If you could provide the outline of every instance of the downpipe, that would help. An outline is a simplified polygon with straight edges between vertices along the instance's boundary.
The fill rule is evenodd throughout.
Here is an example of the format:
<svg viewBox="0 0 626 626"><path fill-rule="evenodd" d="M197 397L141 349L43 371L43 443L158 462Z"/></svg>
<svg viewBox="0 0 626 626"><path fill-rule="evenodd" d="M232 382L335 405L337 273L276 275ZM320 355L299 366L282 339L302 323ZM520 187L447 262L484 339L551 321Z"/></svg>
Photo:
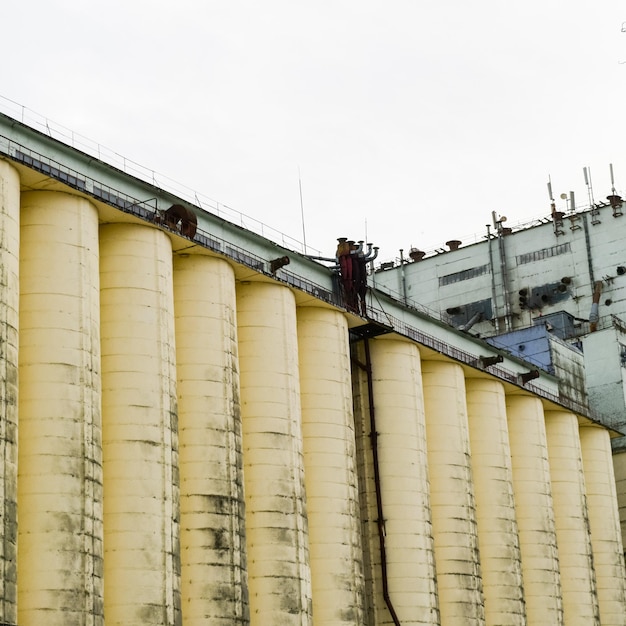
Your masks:
<svg viewBox="0 0 626 626"><path fill-rule="evenodd" d="M366 373L370 426L370 438L373 461L374 477L377 513L377 524L380 549L383 596L385 603L395 626L402 626L397 615L390 596L388 578L385 540L386 536L379 463L378 446L378 436L376 425L372 376L371 356L368 338L364 338L365 364L356 361L358 366Z"/></svg>

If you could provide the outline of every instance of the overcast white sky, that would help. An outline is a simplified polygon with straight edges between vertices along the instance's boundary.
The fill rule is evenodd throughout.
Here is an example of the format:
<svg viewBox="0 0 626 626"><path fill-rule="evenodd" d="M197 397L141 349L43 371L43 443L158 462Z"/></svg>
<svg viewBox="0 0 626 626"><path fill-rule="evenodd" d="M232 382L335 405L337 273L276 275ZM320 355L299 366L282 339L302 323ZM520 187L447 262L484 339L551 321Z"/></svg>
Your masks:
<svg viewBox="0 0 626 626"><path fill-rule="evenodd" d="M484 235L494 209L512 224L549 214L548 175L560 208L566 208L559 194L575 190L578 206L589 203L582 167L590 166L595 200L610 194L609 162L614 166L616 190L626 196L626 157L624 136L626 81L626 4L621 0L233 0L91 0L32 0L4 3L0 11L4 57L0 70L0 95L100 143L106 147L302 241L303 227L299 188L300 175L307 245L331 256L338 236L369 240L381 247L380 259L388 259L413 246L429 251L456 237L469 243L472 234Z"/></svg>

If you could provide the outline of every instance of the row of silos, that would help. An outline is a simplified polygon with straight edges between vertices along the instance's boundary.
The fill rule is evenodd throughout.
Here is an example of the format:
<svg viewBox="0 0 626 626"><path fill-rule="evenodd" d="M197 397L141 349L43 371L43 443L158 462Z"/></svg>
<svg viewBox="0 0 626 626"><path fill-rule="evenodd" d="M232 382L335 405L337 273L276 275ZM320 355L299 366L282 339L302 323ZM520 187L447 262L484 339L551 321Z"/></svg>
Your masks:
<svg viewBox="0 0 626 626"><path fill-rule="evenodd" d="M0 304L3 348L2 483L4 487L1 623L29 625L231 624L276 625L444 624L617 624L625 609L623 569L608 433L602 428L578 426L576 415L563 411L545 411L539 398L509 394L495 378L471 378L458 364L421 354L417 344L389 336L355 343L352 356L346 315L327 306L297 306L293 291L272 280L238 282L227 260L202 254L174 255L168 233L141 223L99 224L97 209L87 199L60 192L19 192L19 176L2 161L2 296Z"/></svg>
<svg viewBox="0 0 626 626"><path fill-rule="evenodd" d="M85 198L58 192L19 192L19 177L3 162L3 267L12 272L3 291L3 330L10 335L3 343L3 367L18 367L17 329L19 325L19 395L15 376L6 376L3 442L3 623L104 624L147 624L310 624L314 603L321 620L355 624L361 622L362 586L348 335L345 316L330 308L297 310L292 291L273 282L236 285L232 265L214 256L173 256L169 234L145 224L99 224L97 208ZM310 509L306 507L305 489L310 492Z"/></svg>
<svg viewBox="0 0 626 626"><path fill-rule="evenodd" d="M513 625L623 624L625 613L624 564L608 431L593 424L581 425L573 413L544 405L540 399L529 394L508 392L500 381L466 371L458 364L425 350L422 358L418 346L391 336L364 342L359 351L360 370L355 389L358 444L367 596L365 610L372 624ZM382 506L376 500L375 480L379 480ZM378 469L371 448L378 443ZM379 516L383 516L384 528L381 534Z"/></svg>

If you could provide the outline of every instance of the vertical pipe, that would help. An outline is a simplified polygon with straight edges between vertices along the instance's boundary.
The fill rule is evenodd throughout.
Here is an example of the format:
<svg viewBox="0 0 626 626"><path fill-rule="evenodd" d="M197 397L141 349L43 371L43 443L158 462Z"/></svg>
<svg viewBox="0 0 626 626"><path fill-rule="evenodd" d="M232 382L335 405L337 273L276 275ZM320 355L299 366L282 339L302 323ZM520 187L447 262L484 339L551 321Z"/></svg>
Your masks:
<svg viewBox="0 0 626 626"><path fill-rule="evenodd" d="M462 368L457 363L442 361L423 361L422 366L430 487L435 559L441 622L447 626L481 626L485 625L484 602L478 544L474 488L471 470L469 438L464 376Z"/></svg>
<svg viewBox="0 0 626 626"><path fill-rule="evenodd" d="M486 624L526 625L526 618L522 578L520 549L512 482L511 456L503 385L497 379L466 379L472 471L475 489L476 512L485 608Z"/></svg>
<svg viewBox="0 0 626 626"><path fill-rule="evenodd" d="M491 289L493 306L495 329L495 334L499 335L499 313L497 300L496 283L493 258L492 237L489 224L486 225L487 231L488 251L490 272L491 272Z"/></svg>
<svg viewBox="0 0 626 626"><path fill-rule="evenodd" d="M387 557L385 516L382 498L382 494L378 432L375 411L371 353L369 341L366 337L364 341L365 363L360 365L366 372L367 400L369 419L369 428L368 437L370 441L371 461L371 475L373 479L375 496L375 520L377 529L378 545L378 551L374 548L370 553L372 557L370 561L371 572L370 576L372 596L377 586L381 591L376 591L375 596L382 595L382 603L378 597L372 599L372 609L370 613L375 622L386 622L387 613L394 626L402 626L390 596L389 589L388 561ZM377 576L377 564L380 568L380 577ZM380 558L376 562L376 556ZM366 520L370 520L369 515Z"/></svg>
<svg viewBox="0 0 626 626"><path fill-rule="evenodd" d="M378 582L396 624L407 626L420 624L439 625L432 530L429 505L425 423L421 379L420 356L416 344L409 342L381 338L370 343L365 341L366 356L371 349L371 371L372 391L369 400L370 410L376 409L376 418L370 425L370 433L373 438L374 470L379 467L378 524L382 526L381 544L385 547L385 553L381 555L381 578ZM388 613L380 607L376 624L388 623Z"/></svg>
<svg viewBox="0 0 626 626"><path fill-rule="evenodd" d="M508 395L506 401L516 513L520 542L521 558L527 621L534 626L563 626L563 611L550 472L543 407L540 398L529 395Z"/></svg>
<svg viewBox="0 0 626 626"><path fill-rule="evenodd" d="M353 341L351 346L353 403L355 420L355 447L359 494L359 503L363 557L364 603L364 624L374 624L380 601L380 592L374 592L374 586L379 584L377 573L382 566L381 555L384 545L384 535L379 539L382 530L377 534L373 527L382 517L379 512L381 507L379 486L380 482L375 470L375 462L377 438L376 432L373 399L373 388L371 378L371 358L369 349L365 350L366 341Z"/></svg>
<svg viewBox="0 0 626 626"><path fill-rule="evenodd" d="M174 292L176 331L177 384L179 427L181 586L182 613L185 626L200 626L212 621L235 626L248 623L248 616L240 400L237 355L236 302L233 268L224 260L199 255L174 258Z"/></svg>
<svg viewBox="0 0 626 626"><path fill-rule="evenodd" d="M591 538L593 553L593 562L596 574L600 621L603 626L624 624L626 613L626 574L624 564L624 552L619 525L615 479L612 462L610 438L607 429L594 425L580 427L580 434Z"/></svg>
<svg viewBox="0 0 626 626"><path fill-rule="evenodd" d="M178 509L177 424L175 380L173 293L171 245L166 233L148 226L129 224L108 224L100 228L101 280L103 439L105 561L105 610L107 626L116 626L130 623L180 625Z"/></svg>
<svg viewBox="0 0 626 626"><path fill-rule="evenodd" d="M567 626L599 626L600 621L588 517L577 416L564 410L551 410L545 412L548 448L555 516L556 533L559 555L564 614L564 621Z"/></svg>
<svg viewBox="0 0 626 626"><path fill-rule="evenodd" d="M303 445L309 536L313 606L316 626L359 625L363 623L362 597L363 593L362 561L357 481L355 463L355 441L350 372L350 362L347 320L342 313L330 309L302 307L297 310L299 364L302 416Z"/></svg>
<svg viewBox="0 0 626 626"><path fill-rule="evenodd" d="M19 256L20 235L19 231L20 181L17 171L5 161L0 160L0 521L0 535L3 539L0 543L0 623L17 624L17 474L18 362Z"/></svg>
<svg viewBox="0 0 626 626"><path fill-rule="evenodd" d="M508 333L512 328L511 321L511 312L510 297L508 277L508 273L506 261L505 247L503 229L501 223L499 223L498 236L502 282L504 303L505 315L505 329Z"/></svg>
<svg viewBox="0 0 626 626"><path fill-rule="evenodd" d="M305 626L311 623L311 588L305 494L304 487L296 315L295 298L289 289L278 284L264 283L246 283L237 288L237 317L242 409L243 453L246 512L246 526L251 626L264 626L272 624Z"/></svg>
<svg viewBox="0 0 626 626"><path fill-rule="evenodd" d="M53 626L71 623L102 625L102 540L101 391L99 330L98 215L94 206L84 199L62 193L48 192L27 192L22 197L20 268L20 367L18 486L19 531L18 540L18 601L19 623L25 626L44 623Z"/></svg>
<svg viewBox="0 0 626 626"><path fill-rule="evenodd" d="M400 249L400 259L401 277L403 302L406 305L408 301L407 292L407 286L405 266L405 262L403 254L403 249Z"/></svg>
<svg viewBox="0 0 626 626"><path fill-rule="evenodd" d="M585 243L587 262L588 272L590 280L590 289L593 293L595 282L592 257L590 237L589 227L587 217L587 213L582 213L583 227L584 229Z"/></svg>

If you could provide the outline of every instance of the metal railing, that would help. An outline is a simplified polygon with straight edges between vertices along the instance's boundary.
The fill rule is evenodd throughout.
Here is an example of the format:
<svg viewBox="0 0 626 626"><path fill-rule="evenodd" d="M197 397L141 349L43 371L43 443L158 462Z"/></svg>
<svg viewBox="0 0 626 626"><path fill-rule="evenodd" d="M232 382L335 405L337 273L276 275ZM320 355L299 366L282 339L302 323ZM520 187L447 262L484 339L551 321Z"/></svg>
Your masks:
<svg viewBox="0 0 626 626"><path fill-rule="evenodd" d="M117 209L154 224L160 214L156 207L155 198L141 200L83 174L0 135L0 153L10 159L27 166ZM270 261L221 237L216 236L208 231L198 228L192 241L215 252L220 253L238 263L270 276L334 305L343 306L337 290L330 291L327 287L322 286L283 269L276 275L267 270ZM160 227L183 236L175 227L171 228L160 222Z"/></svg>
<svg viewBox="0 0 626 626"><path fill-rule="evenodd" d="M473 367L477 367L480 355L469 353L415 328L378 308L370 307L369 312L369 317L382 324L389 324L396 332L416 341L416 342L456 361ZM488 368L488 373L504 381L525 389L542 398L565 407L580 415L587 417L597 422L601 422L600 418L586 405L574 400L552 392L545 388L531 383L521 384L516 373L501 367L492 366Z"/></svg>
<svg viewBox="0 0 626 626"><path fill-rule="evenodd" d="M301 241L278 230L253 217L233 208L134 161L105 146L43 116L20 104L0 95L0 112L25 125L55 140L81 151L130 175L178 197L205 211L262 236L290 250L302 253L321 255L321 251L312 248L308 243L306 247Z"/></svg>

